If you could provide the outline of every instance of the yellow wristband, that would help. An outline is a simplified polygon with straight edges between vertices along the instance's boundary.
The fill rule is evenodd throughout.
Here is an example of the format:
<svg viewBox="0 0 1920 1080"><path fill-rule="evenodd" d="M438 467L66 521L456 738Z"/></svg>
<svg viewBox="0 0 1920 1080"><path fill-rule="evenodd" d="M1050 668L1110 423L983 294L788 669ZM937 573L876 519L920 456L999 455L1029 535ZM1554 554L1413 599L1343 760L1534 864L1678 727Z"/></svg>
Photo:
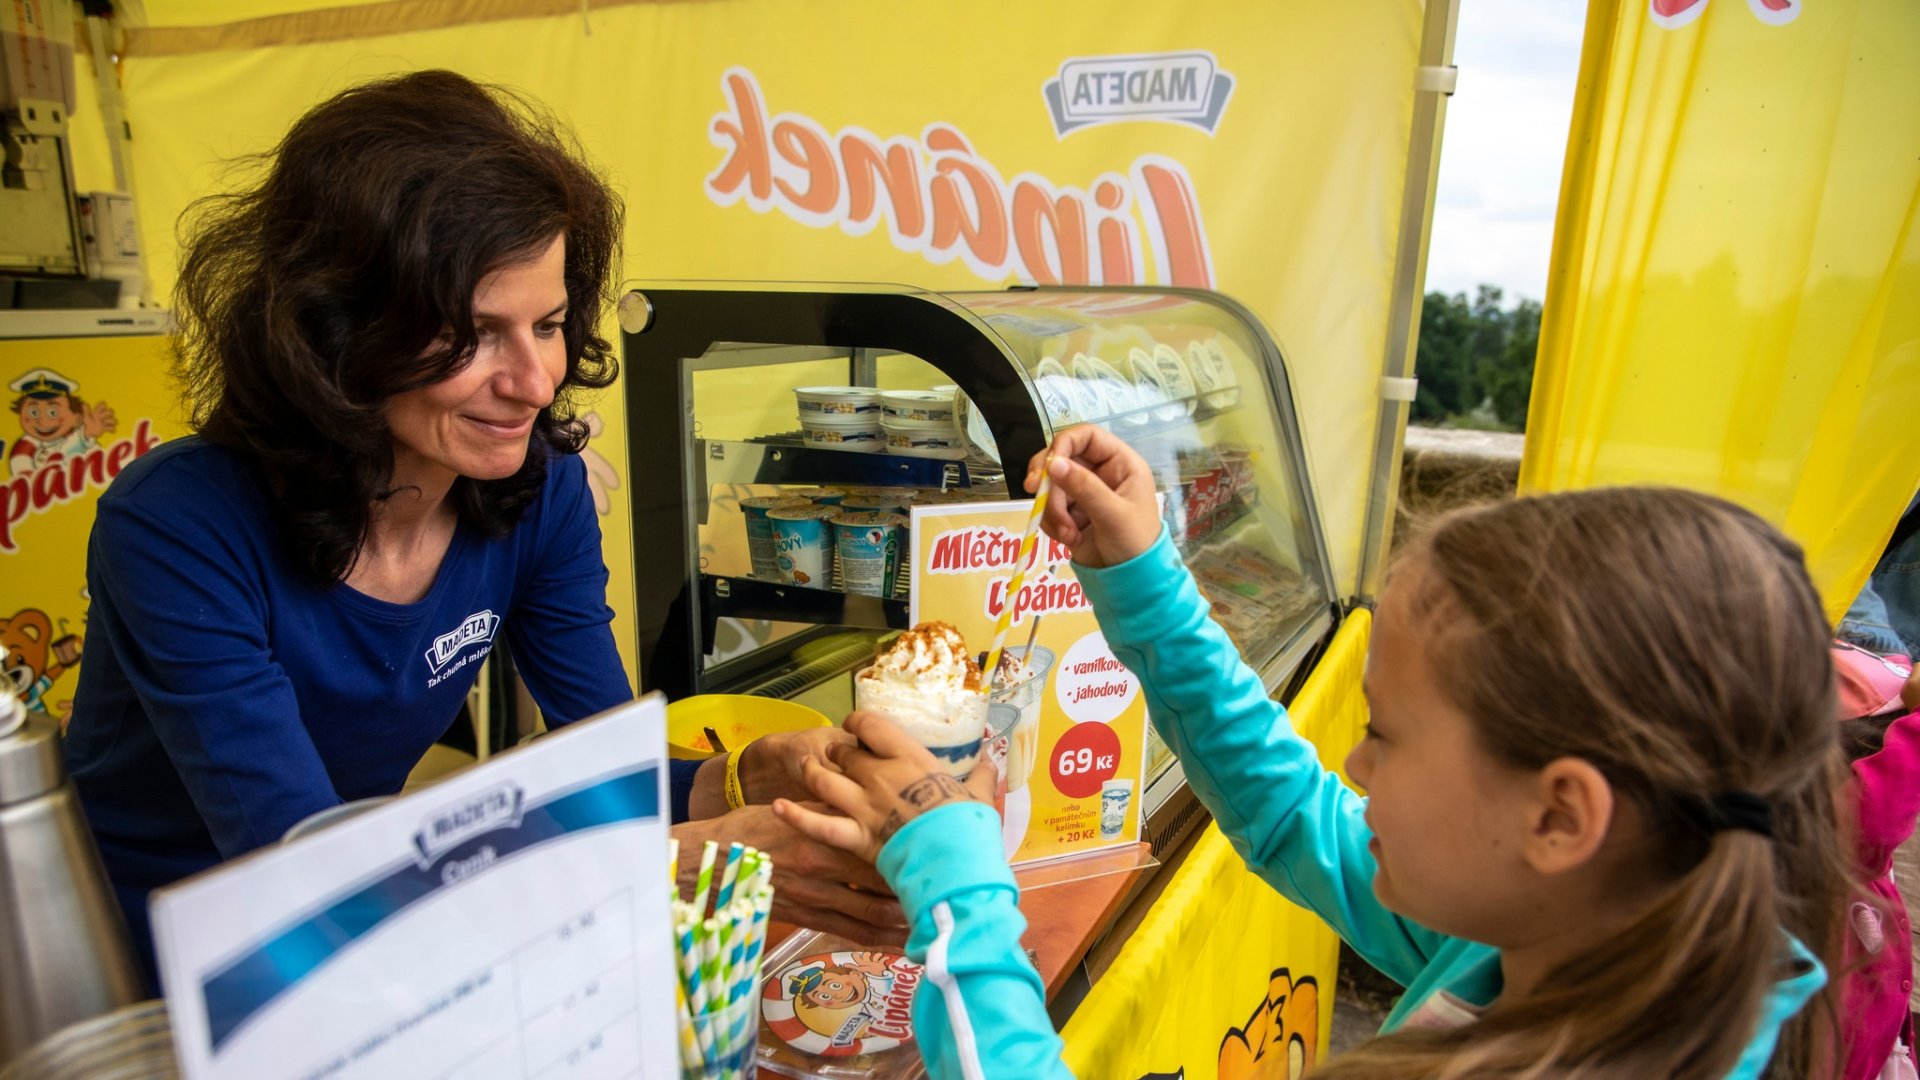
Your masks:
<svg viewBox="0 0 1920 1080"><path fill-rule="evenodd" d="M738 809L747 805L740 777L740 765L745 749L744 745L729 752L726 764L724 787L726 800L730 809Z"/></svg>

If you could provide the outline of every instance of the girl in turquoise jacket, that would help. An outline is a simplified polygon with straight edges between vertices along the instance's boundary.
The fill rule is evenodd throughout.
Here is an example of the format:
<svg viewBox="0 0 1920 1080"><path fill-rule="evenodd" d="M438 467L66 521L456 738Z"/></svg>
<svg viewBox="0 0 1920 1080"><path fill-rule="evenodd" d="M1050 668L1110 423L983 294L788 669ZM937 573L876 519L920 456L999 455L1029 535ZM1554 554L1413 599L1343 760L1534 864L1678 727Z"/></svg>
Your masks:
<svg viewBox="0 0 1920 1080"><path fill-rule="evenodd" d="M1762 520L1720 499L1673 490L1617 489L1523 499L1443 519L1402 552L1379 600L1365 679L1371 723L1346 765L1363 798L1323 768L1216 624L1158 519L1151 468L1111 433L1087 425L1066 431L1029 469L1029 491L1045 469L1055 486L1043 527L1073 549L1077 572L1115 652L1141 680L1154 726L1180 756L1190 783L1253 872L1325 920L1367 960L1408 988L1378 1038L1321 1066L1315 1077L1808 1078L1828 1075L1835 1042L1822 990L1847 880L1833 814L1837 769L1826 620L1797 548ZM1016 885L1002 859L984 767L964 786L883 718L856 713L845 726L860 739L808 773L813 791L848 817L829 817L783 802L775 810L805 833L875 859L912 921L909 949L939 992L921 994L915 1011L921 1048L936 1079L1066 1077L1037 976L1022 954Z"/></svg>

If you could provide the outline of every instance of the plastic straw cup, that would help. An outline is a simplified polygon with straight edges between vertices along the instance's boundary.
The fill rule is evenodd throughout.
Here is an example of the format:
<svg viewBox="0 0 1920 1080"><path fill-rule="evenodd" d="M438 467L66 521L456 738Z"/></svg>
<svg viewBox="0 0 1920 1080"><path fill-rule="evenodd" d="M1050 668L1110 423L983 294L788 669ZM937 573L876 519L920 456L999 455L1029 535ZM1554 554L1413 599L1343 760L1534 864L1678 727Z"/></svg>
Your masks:
<svg viewBox="0 0 1920 1080"><path fill-rule="evenodd" d="M987 728L982 751L995 768L994 804L996 811L1004 821L1009 779L1008 767L1013 731L1021 719L1021 710L1013 705L992 702L988 707Z"/></svg>
<svg viewBox="0 0 1920 1080"><path fill-rule="evenodd" d="M958 778L965 778L978 762L988 725L988 702L978 692L964 693L947 702L935 703L917 696L909 698L892 693L882 679L867 677L873 669L868 668L855 675L855 709L884 715L930 752L950 774Z"/></svg>
<svg viewBox="0 0 1920 1080"><path fill-rule="evenodd" d="M1027 784L1036 763L1040 733L1041 708L1047 680L1056 659L1053 651L1045 646L1035 645L1028 648L1009 648L1005 650L1025 662L1031 674L1030 678L1016 685L1002 687L994 692L991 701L1011 706L1019 710L1019 719L1011 731L1006 770L1006 786L1009 791L1019 790Z"/></svg>
<svg viewBox="0 0 1920 1080"><path fill-rule="evenodd" d="M751 993L717 1011L693 1014L692 1021L699 1046L712 1048L697 1067L682 1063L681 1080L746 1080L754 1075L759 1027L760 994Z"/></svg>

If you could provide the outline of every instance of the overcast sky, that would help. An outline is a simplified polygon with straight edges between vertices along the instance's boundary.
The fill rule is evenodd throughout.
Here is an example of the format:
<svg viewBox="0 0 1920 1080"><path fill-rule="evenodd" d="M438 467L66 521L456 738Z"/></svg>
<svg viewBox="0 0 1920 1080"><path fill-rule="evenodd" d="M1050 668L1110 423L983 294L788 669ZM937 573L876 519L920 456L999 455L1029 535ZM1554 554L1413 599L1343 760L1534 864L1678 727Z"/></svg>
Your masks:
<svg viewBox="0 0 1920 1080"><path fill-rule="evenodd" d="M1455 50L1459 86L1448 105L1426 283L1429 290L1469 293L1481 282L1502 286L1509 296L1543 298L1558 190L1579 59L1585 7L1583 0L1462 0Z"/></svg>

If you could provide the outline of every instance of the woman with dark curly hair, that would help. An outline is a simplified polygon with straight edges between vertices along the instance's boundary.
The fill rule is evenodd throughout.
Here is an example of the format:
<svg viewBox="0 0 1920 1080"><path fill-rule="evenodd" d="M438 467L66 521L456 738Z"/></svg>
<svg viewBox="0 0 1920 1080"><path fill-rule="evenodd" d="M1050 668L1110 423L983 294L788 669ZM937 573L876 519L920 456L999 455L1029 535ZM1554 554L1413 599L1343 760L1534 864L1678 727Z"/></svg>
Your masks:
<svg viewBox="0 0 1920 1080"><path fill-rule="evenodd" d="M503 634L549 726L580 719L632 699L610 629L600 532L579 454L588 437L572 395L613 383L613 349L597 332L615 267L622 208L556 123L528 102L449 72L428 70L353 87L309 111L262 162L258 182L195 204L176 289L177 355L198 435L166 444L127 469L101 499L89 549L90 643L66 743L68 764L142 955L151 956L145 901L150 890L277 839L302 818L345 801L397 792L413 765L454 720L497 634ZM903 940L903 919L871 870L796 835L760 804L728 812L723 763L673 763L673 815L683 842L730 838L771 850L785 873L776 915L875 941ZM758 802L801 796L800 763L846 735L832 730L758 740L740 762L741 788Z"/></svg>

